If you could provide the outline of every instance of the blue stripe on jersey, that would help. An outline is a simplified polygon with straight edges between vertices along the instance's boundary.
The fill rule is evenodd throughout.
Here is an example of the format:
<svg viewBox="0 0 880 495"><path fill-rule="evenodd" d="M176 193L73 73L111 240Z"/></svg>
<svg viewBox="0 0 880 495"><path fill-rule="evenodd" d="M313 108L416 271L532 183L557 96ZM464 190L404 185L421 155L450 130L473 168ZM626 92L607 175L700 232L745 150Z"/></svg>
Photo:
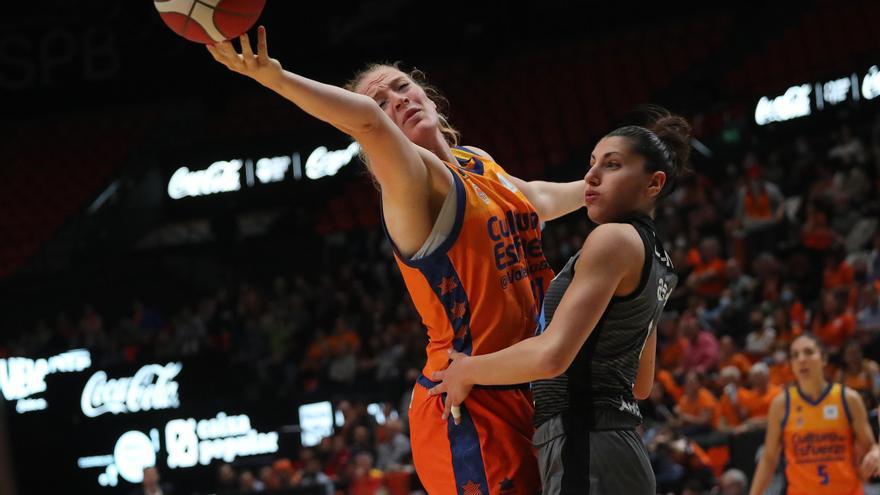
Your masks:
<svg viewBox="0 0 880 495"><path fill-rule="evenodd" d="M471 355L472 351L472 338L470 327L471 310L468 297L460 279L450 258L445 255L441 258L434 259L432 263L422 264L418 267L444 308L448 319L454 332L453 347L456 351Z"/></svg>
<svg viewBox="0 0 880 495"><path fill-rule="evenodd" d="M846 400L846 388L844 383L840 381L840 386L841 390L840 394L842 403L843 403L843 408L846 414L849 423L852 424L852 418L848 404Z"/></svg>
<svg viewBox="0 0 880 495"><path fill-rule="evenodd" d="M494 390L529 390L529 383L524 384L502 385L474 385L473 389ZM417 383L429 390L441 383L433 381L426 377L425 375L421 374L417 380Z"/></svg>
<svg viewBox="0 0 880 495"><path fill-rule="evenodd" d="M467 169L481 176L484 174L484 163L476 156L472 158L473 162L472 166Z"/></svg>
<svg viewBox="0 0 880 495"><path fill-rule="evenodd" d="M541 311L536 322L536 329L535 334L536 336L542 334L546 328L546 324L545 311L542 304Z"/></svg>
<svg viewBox="0 0 880 495"><path fill-rule="evenodd" d="M455 157L462 168L482 176L484 174L485 168L483 162L478 157L476 152L465 147L456 147L456 149L463 151L471 155L471 157L467 159Z"/></svg>
<svg viewBox="0 0 880 495"><path fill-rule="evenodd" d="M782 488L779 493L783 494L787 493L788 480L786 472L787 461L784 445L781 449L780 457L782 474ZM783 418L781 422L781 426L783 430L783 436L784 434L784 429L786 426L790 411L790 388L787 384L784 390L785 396L785 410ZM784 443L784 435L781 441Z"/></svg>
<svg viewBox="0 0 880 495"><path fill-rule="evenodd" d="M447 428L450 444L453 469L456 482L456 487L458 495L470 495L478 485L480 495L489 495L489 488L478 435L473 421L468 412L466 406L462 403L460 425L454 425L454 418L450 415L447 421ZM443 394L444 401L447 394Z"/></svg>
<svg viewBox="0 0 880 495"><path fill-rule="evenodd" d="M833 382L829 382L825 389L819 396L819 397L813 400L802 391L797 383L795 383L796 388L799 396L803 400L812 406L817 406L825 399L832 389L834 384Z"/></svg>
<svg viewBox="0 0 880 495"><path fill-rule="evenodd" d="M790 393L789 388L788 386L784 389L785 397L785 410L783 418L781 421L781 426L784 430L789 416L790 406Z"/></svg>

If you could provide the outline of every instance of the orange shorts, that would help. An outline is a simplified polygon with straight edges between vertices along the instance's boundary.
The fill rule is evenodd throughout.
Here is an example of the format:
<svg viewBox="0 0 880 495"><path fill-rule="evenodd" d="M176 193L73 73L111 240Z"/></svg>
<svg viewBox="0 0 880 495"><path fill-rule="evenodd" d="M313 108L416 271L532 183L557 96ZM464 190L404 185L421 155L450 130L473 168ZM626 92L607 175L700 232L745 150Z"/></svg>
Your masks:
<svg viewBox="0 0 880 495"><path fill-rule="evenodd" d="M451 416L445 422L441 418L444 396L432 396L427 393L433 383L421 376L414 388L411 406L409 411L411 443L416 472L429 495L534 495L541 490L535 450L532 444L534 429L532 425L533 405L530 391L525 388L474 388L461 407L461 424L455 425Z"/></svg>

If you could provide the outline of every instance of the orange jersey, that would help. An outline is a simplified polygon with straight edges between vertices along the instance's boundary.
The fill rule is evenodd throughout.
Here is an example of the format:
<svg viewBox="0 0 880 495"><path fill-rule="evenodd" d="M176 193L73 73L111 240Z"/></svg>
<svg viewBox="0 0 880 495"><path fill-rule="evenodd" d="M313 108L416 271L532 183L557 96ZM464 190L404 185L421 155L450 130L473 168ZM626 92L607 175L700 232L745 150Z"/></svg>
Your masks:
<svg viewBox="0 0 880 495"><path fill-rule="evenodd" d="M740 425L742 421L739 416L739 412L736 410L737 404L741 404L748 394L749 390L737 387L736 392L736 404L732 401L726 390L721 393L721 397L719 401L719 412L714 425L716 428L720 426L722 419L727 427L734 427Z"/></svg>
<svg viewBox="0 0 880 495"><path fill-rule="evenodd" d="M544 257L541 244L540 222L534 208L498 164L461 149L454 149L455 156L464 164L450 167L457 195L457 207L455 223L449 238L434 252L421 259L409 260L394 253L408 290L428 332L427 361L422 373L429 378L433 372L446 368L448 361L447 350L451 348L469 355L486 354L503 349L534 334L544 292L554 275Z"/></svg>
<svg viewBox="0 0 880 495"><path fill-rule="evenodd" d="M743 376L747 376L753 363L744 353L737 352L726 359L719 362L718 369L721 370L728 366L732 366L738 369Z"/></svg>
<svg viewBox="0 0 880 495"><path fill-rule="evenodd" d="M855 333L856 322L854 316L848 311L845 312L832 318L823 324L818 319L813 322L813 332L827 347L836 348L842 346L847 338L852 337Z"/></svg>
<svg viewBox="0 0 880 495"><path fill-rule="evenodd" d="M826 268L823 272L823 287L827 289L838 289L847 287L853 285L854 281L854 271L851 265L845 261L844 261L834 267Z"/></svg>
<svg viewBox="0 0 880 495"><path fill-rule="evenodd" d="M749 418L764 417L768 415L770 404L775 396L782 391L781 387L770 384L767 388L766 392L762 394L756 390L746 390L743 396L741 404L746 410Z"/></svg>
<svg viewBox="0 0 880 495"><path fill-rule="evenodd" d="M844 386L833 382L816 402L803 396L796 385L786 388L786 412L782 422L785 460L785 474L789 495L853 495L862 493L860 481L854 465L854 438L849 410L845 401Z"/></svg>
<svg viewBox="0 0 880 495"><path fill-rule="evenodd" d="M718 422L720 410L719 411L718 401L715 397L708 389L701 387L698 391L696 398L692 399L686 394L683 394L678 401L678 407L680 412L695 416L700 416L706 409L712 412L712 423L714 426Z"/></svg>
<svg viewBox="0 0 880 495"><path fill-rule="evenodd" d="M754 195L752 191L747 188L746 190L744 207L745 211L745 215L749 218L770 218L772 214L769 195L763 187L758 195Z"/></svg>
<svg viewBox="0 0 880 495"><path fill-rule="evenodd" d="M395 257L411 297L428 332L427 361L413 393L409 414L414 465L424 487L431 494L463 493L484 495L533 494L540 490L540 482L532 439L533 401L527 385L506 387L476 387L461 406L462 425L454 426L452 416L445 423L440 417L445 396L431 396L427 391L436 384L429 379L434 372L446 368L449 362L447 350L451 348L469 355L485 354L500 350L534 335L545 291L554 275L543 255L539 219L535 209L500 166L490 160L463 149L453 149L459 164L448 164L456 193L455 223L449 236L435 251L420 260L404 259L395 249Z"/></svg>

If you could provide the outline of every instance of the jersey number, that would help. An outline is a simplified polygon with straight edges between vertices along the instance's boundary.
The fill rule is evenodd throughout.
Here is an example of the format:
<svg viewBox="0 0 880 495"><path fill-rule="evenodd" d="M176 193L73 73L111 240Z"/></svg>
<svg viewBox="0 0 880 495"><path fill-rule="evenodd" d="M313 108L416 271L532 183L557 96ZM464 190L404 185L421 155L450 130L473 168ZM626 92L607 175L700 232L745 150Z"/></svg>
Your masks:
<svg viewBox="0 0 880 495"><path fill-rule="evenodd" d="M829 475L827 471L827 465L817 465L817 473L820 478L820 485L829 485Z"/></svg>

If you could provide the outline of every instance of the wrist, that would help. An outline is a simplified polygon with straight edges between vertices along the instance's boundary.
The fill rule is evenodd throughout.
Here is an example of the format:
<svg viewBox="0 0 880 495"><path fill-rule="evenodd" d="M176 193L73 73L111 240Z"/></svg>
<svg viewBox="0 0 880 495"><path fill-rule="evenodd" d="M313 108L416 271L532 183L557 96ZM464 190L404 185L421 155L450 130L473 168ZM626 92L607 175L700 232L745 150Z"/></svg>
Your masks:
<svg viewBox="0 0 880 495"><path fill-rule="evenodd" d="M277 72L270 74L266 74L259 78L255 78L260 84L267 88L276 92L281 92L283 84L284 76L284 70L280 68Z"/></svg>
<svg viewBox="0 0 880 495"><path fill-rule="evenodd" d="M478 374L479 365L475 357L468 356L460 359L461 375L463 384L467 386L472 386L476 384L475 379Z"/></svg>

